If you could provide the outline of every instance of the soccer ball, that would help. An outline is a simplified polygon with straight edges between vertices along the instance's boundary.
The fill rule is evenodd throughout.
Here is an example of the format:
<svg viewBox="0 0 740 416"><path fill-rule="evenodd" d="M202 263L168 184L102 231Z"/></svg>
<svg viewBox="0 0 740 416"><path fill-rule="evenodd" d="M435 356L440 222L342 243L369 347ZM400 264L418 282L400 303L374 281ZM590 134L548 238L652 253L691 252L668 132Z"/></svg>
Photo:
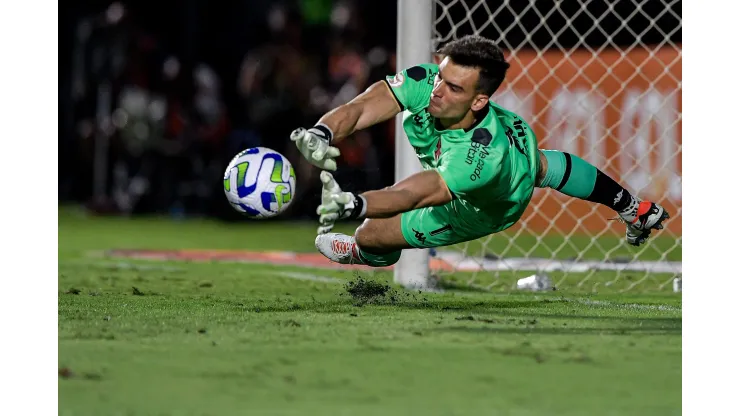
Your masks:
<svg viewBox="0 0 740 416"><path fill-rule="evenodd" d="M256 147L244 150L235 156L225 170L223 184L226 198L234 209L248 217L255 219L263 219L273 217L281 213L291 205L296 187L296 179L294 170L289 160L279 153L271 149L263 147Z"/></svg>

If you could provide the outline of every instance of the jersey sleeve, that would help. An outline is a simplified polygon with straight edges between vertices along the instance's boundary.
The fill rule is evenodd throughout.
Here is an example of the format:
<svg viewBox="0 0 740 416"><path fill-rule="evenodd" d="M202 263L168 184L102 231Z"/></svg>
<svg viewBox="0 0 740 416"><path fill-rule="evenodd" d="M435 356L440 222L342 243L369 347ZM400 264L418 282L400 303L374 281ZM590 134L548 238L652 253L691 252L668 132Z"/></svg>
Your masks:
<svg viewBox="0 0 740 416"><path fill-rule="evenodd" d="M428 106L430 98L434 85L434 79L438 71L438 66L434 64L421 64L403 70L395 75L387 76L385 80L402 110L408 110L415 113Z"/></svg>
<svg viewBox="0 0 740 416"><path fill-rule="evenodd" d="M480 188L490 185L499 179L499 175L502 168L502 156L491 149L471 141L470 145L458 145L444 153L437 170L442 177L453 196L463 199L471 193Z"/></svg>

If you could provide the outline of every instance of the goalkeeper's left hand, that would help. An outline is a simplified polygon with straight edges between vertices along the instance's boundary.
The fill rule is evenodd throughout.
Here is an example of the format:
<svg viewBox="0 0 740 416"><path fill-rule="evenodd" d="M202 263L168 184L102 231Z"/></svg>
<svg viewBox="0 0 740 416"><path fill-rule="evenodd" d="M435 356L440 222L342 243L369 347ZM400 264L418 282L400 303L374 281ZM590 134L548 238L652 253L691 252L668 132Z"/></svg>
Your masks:
<svg viewBox="0 0 740 416"><path fill-rule="evenodd" d="M335 160L340 154L339 149L331 145L333 134L329 128L322 124L319 124L310 129L298 128L292 132L290 138L296 145L301 154L313 165L322 169L334 171L338 168Z"/></svg>
<svg viewBox="0 0 740 416"><path fill-rule="evenodd" d="M335 222L340 219L355 219L364 217L366 210L366 199L362 196L357 196L350 192L343 192L329 171L321 171L320 178L323 184L322 191L322 198L321 205L317 208L317 212L320 216L319 221L321 225L317 230L318 234L324 234L329 232L333 227Z"/></svg>

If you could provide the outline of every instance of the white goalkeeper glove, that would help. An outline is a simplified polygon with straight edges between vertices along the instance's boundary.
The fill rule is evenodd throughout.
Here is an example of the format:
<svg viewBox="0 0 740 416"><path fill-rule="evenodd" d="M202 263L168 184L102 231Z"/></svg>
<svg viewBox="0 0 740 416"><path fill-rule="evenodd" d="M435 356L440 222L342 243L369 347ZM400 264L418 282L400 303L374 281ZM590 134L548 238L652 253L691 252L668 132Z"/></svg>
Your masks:
<svg viewBox="0 0 740 416"><path fill-rule="evenodd" d="M290 138L294 142L301 153L309 162L315 166L326 170L335 171L337 167L335 158L340 155L339 149L330 145L333 138L333 133L328 127L322 124L319 124L307 130L304 128L297 128L291 134Z"/></svg>
<svg viewBox="0 0 740 416"><path fill-rule="evenodd" d="M321 171L320 178L323 184L322 191L321 205L317 208L317 212L320 216L319 220L320 226L317 230L318 234L324 234L329 232L333 227L336 221L340 219L359 219L364 217L366 212L366 201L364 197L355 195L350 192L343 192L331 174L326 171Z"/></svg>

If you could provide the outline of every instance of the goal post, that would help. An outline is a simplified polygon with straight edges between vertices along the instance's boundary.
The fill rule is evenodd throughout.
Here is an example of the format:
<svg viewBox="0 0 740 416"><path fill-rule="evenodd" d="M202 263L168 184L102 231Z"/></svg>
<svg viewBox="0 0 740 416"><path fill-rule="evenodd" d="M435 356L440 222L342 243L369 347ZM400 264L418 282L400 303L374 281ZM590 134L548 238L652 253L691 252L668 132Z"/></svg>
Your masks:
<svg viewBox="0 0 740 416"><path fill-rule="evenodd" d="M431 52L449 41L467 34L478 34L494 40L502 48L511 67L503 84L491 99L523 117L536 133L539 147L571 152L590 162L640 197L660 202L671 214L671 219L643 247L627 246L622 223L608 220L616 215L606 207L564 196L552 190L536 189L531 204L519 222L506 231L474 241L436 250L405 250L394 272L395 281L405 286L430 286L430 276L491 290L515 288L517 279L537 273L549 273L557 289L628 291L672 291L674 279L681 277L682 138L681 133L681 4L679 0L599 0L564 2L540 2L528 0L398 0L397 70L434 59ZM402 179L421 168L403 132L399 115L396 121L396 180Z"/></svg>
<svg viewBox="0 0 740 416"><path fill-rule="evenodd" d="M432 42L433 0L399 0L397 4L397 35L396 68L400 70L420 63L429 62L432 54ZM404 250L394 269L394 281L406 288L424 290L431 289L430 281L429 250L423 249ZM399 181L413 174L422 170L421 165L403 130L402 123L402 114L398 114L395 120L395 180Z"/></svg>

